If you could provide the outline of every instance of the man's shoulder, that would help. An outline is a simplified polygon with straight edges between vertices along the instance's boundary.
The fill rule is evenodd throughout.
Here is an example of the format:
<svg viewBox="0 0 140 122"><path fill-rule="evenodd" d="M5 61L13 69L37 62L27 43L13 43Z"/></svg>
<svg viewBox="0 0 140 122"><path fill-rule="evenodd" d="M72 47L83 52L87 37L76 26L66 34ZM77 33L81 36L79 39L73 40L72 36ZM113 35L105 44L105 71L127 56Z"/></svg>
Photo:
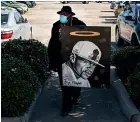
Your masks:
<svg viewBox="0 0 140 122"><path fill-rule="evenodd" d="M57 26L60 25L60 21L59 20L54 23L53 22L53 26Z"/></svg>
<svg viewBox="0 0 140 122"><path fill-rule="evenodd" d="M77 17L73 17L73 21L75 24L82 25L86 25L83 21L78 19Z"/></svg>

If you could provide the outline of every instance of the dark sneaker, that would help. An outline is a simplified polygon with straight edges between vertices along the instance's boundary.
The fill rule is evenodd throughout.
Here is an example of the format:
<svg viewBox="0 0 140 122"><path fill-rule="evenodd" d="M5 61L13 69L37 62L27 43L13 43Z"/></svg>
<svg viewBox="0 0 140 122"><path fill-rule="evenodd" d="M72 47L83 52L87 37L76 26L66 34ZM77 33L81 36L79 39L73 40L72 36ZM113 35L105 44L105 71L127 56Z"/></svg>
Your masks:
<svg viewBox="0 0 140 122"><path fill-rule="evenodd" d="M61 116L62 115L63 116L67 116L72 110L72 104L68 105L70 106L64 107L63 105L62 110Z"/></svg>

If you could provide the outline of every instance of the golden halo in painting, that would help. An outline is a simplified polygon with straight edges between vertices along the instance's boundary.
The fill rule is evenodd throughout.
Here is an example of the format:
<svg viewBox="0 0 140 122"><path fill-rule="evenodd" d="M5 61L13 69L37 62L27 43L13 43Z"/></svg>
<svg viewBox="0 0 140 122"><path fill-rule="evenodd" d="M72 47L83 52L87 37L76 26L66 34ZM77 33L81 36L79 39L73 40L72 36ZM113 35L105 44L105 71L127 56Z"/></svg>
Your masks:
<svg viewBox="0 0 140 122"><path fill-rule="evenodd" d="M69 33L71 34L69 35L76 36L99 36L101 34L99 32L89 31L74 31Z"/></svg>

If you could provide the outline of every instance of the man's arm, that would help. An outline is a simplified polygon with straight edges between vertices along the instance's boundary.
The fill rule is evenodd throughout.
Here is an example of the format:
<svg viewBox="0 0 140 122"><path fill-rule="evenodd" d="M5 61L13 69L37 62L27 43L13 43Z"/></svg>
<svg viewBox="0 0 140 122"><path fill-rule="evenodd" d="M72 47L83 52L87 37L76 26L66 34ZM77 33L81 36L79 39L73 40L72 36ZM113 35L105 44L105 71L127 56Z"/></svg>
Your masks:
<svg viewBox="0 0 140 122"><path fill-rule="evenodd" d="M50 68L55 69L56 69L58 65L60 62L59 63L60 54L59 56L60 48L59 33L58 34L57 24L56 23L54 24L53 25L51 33L51 36L48 47L48 54L49 58Z"/></svg>

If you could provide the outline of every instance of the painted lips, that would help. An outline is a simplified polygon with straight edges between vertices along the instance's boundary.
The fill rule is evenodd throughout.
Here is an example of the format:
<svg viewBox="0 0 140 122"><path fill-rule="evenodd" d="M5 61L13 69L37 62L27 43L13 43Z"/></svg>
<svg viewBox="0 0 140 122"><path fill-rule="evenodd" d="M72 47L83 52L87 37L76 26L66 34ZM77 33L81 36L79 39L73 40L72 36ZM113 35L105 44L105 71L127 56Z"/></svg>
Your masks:
<svg viewBox="0 0 140 122"><path fill-rule="evenodd" d="M88 76L91 76L92 74L92 72L88 70L86 72L85 70L85 74Z"/></svg>

